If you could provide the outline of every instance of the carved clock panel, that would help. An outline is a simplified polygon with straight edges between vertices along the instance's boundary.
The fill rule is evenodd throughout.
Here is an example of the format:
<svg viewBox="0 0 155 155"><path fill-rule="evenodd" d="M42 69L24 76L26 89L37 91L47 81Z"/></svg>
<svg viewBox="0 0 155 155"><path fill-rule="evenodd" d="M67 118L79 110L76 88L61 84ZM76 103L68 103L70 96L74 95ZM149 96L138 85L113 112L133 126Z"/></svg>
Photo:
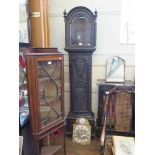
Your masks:
<svg viewBox="0 0 155 155"><path fill-rule="evenodd" d="M89 112L91 107L89 105L90 101L90 97L91 93L89 90L91 87L90 83L91 79L91 75L90 77L91 71L91 62L92 62L90 54L70 54L70 74L72 75L72 79L71 84L70 82L72 95L71 101L73 105L71 110L74 112Z"/></svg>

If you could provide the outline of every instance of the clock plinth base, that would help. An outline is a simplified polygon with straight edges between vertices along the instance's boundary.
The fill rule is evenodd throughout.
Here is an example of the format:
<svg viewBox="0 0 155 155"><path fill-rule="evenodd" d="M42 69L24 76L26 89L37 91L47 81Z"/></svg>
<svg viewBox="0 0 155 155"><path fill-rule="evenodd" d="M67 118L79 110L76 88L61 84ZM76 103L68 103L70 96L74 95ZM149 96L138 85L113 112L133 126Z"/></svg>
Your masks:
<svg viewBox="0 0 155 155"><path fill-rule="evenodd" d="M94 131L95 126L94 123L95 125L94 121L95 123L94 113L93 112L89 113L79 114L69 113L66 120L67 125L66 126L66 135L68 136L72 136L73 130L73 124L75 123L76 119L81 117L85 118L89 121L91 128L91 137L92 139L95 138L95 129Z"/></svg>

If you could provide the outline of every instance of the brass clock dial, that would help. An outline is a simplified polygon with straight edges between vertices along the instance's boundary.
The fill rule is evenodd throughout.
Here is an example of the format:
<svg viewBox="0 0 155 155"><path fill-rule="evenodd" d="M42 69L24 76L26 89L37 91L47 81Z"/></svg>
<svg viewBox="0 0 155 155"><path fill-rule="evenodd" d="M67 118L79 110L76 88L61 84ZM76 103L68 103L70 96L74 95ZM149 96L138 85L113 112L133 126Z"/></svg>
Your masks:
<svg viewBox="0 0 155 155"><path fill-rule="evenodd" d="M73 123L73 142L78 143L84 145L85 145L90 143L91 133L91 126L89 124L88 120L84 118L78 118L75 123L74 125Z"/></svg>

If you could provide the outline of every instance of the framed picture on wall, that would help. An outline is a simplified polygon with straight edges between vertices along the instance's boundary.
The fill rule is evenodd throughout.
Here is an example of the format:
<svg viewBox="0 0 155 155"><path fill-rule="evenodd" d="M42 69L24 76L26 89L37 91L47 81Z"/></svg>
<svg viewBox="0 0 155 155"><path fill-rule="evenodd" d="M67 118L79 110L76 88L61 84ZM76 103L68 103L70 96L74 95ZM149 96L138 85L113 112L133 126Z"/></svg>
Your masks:
<svg viewBox="0 0 155 155"><path fill-rule="evenodd" d="M20 0L19 3L19 42L22 43L29 43L29 24L28 15L28 11L27 7L28 9L27 4L28 6L27 1L28 0Z"/></svg>
<svg viewBox="0 0 155 155"><path fill-rule="evenodd" d="M125 60L117 56L113 56L115 57L112 57L106 60L106 82L124 82L125 80Z"/></svg>

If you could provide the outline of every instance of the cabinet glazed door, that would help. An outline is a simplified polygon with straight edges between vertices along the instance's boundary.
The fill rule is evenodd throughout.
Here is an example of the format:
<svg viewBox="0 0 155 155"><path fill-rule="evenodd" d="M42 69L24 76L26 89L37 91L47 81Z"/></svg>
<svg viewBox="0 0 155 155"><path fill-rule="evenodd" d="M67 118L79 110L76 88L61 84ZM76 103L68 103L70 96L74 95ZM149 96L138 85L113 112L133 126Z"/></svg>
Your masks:
<svg viewBox="0 0 155 155"><path fill-rule="evenodd" d="M40 122L41 130L63 116L62 105L62 89L61 70L62 63L61 58L61 56L58 60L56 59L41 60L37 61L37 67L38 85L38 98L39 104L40 118Z"/></svg>

